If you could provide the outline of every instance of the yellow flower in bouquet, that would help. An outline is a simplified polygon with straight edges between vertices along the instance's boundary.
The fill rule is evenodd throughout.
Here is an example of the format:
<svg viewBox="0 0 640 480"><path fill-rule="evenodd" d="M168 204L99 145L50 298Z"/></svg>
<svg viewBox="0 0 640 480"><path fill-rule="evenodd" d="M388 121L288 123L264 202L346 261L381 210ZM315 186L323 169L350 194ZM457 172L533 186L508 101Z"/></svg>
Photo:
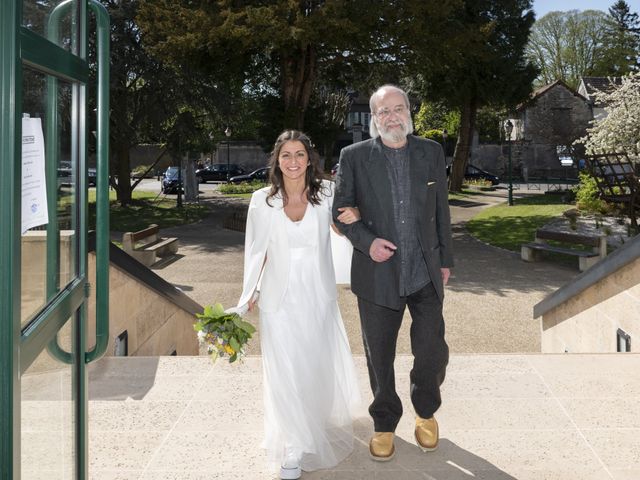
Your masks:
<svg viewBox="0 0 640 480"><path fill-rule="evenodd" d="M220 303L204 307L203 314L195 314L198 319L193 328L197 333L200 344L206 346L208 352L214 360L227 355L231 364L244 356L244 348L255 331L255 327L248 322L244 321L237 312L226 312Z"/></svg>

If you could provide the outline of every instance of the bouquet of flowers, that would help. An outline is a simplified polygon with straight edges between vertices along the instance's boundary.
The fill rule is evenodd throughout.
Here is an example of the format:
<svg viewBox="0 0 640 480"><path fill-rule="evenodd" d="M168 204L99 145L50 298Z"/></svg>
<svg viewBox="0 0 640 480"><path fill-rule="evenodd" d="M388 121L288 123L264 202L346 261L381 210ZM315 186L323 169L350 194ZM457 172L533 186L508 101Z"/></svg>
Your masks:
<svg viewBox="0 0 640 480"><path fill-rule="evenodd" d="M244 348L255 331L255 327L241 318L240 314L235 311L225 311L221 303L217 303L213 306L205 306L203 314L195 314L199 320L194 325L200 344L207 347L208 352L215 361L220 357L228 356L230 364L244 356Z"/></svg>

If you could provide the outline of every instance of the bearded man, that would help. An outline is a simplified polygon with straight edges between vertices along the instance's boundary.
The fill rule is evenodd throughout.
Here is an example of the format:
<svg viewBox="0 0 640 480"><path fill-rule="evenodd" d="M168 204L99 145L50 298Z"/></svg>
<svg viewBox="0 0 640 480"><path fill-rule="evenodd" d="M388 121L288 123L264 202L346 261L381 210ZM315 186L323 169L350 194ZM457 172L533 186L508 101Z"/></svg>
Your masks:
<svg viewBox="0 0 640 480"><path fill-rule="evenodd" d="M402 89L391 85L383 85L370 98L371 120L370 129L371 139L344 148L341 152L333 211L334 222L352 243L351 287L358 300L362 333L373 397L369 410L374 422L374 432L369 445L371 459L388 462L395 455L394 432L402 414L402 405L395 388L394 362L398 333L406 306L411 314L411 346L414 359L410 377L411 386L410 395L416 415L415 437L418 445L426 452L437 448L439 436L438 427L434 414L441 405L440 387L445 377L448 355L443 314L444 286L448 281L453 264L447 182L443 150L437 142L414 136L408 96ZM361 220L350 225L342 224L338 219L341 207L359 207Z"/></svg>

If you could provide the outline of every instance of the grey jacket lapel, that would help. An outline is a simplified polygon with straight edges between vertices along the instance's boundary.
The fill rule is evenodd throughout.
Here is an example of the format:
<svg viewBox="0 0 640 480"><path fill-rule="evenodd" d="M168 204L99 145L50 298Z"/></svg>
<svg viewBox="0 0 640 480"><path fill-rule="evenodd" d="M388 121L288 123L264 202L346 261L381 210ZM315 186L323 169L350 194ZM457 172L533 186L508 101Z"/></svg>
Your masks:
<svg viewBox="0 0 640 480"><path fill-rule="evenodd" d="M410 169L411 199L412 209L419 205L418 199L421 191L421 189L426 189L426 183L429 176L429 171L430 163L425 160L426 153L414 139L412 135L408 136L409 147ZM415 213L420 216L420 211Z"/></svg>
<svg viewBox="0 0 640 480"><path fill-rule="evenodd" d="M382 148L381 140L378 138L372 145L370 153L365 164L367 169L367 174L371 184L372 189L382 208L382 211L390 211L388 207L392 205L391 187L386 163L387 161Z"/></svg>

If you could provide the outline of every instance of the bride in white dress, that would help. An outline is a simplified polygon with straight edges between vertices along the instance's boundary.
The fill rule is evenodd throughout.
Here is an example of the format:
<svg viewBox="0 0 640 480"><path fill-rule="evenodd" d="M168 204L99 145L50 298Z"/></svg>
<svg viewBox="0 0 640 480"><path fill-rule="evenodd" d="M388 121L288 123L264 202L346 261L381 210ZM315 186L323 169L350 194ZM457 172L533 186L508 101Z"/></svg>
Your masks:
<svg viewBox="0 0 640 480"><path fill-rule="evenodd" d="M269 462L280 465L280 478L285 479L300 479L301 472L333 467L349 455L353 447L352 419L360 400L356 374L345 330L338 307L335 275L332 260L330 236L333 183L322 178L316 155L307 136L297 131L285 131L277 138L271 158L271 185L254 193L249 207L246 233L243 293L237 307L252 309L256 300L260 310L260 330L264 380L265 433L264 444ZM348 208L343 211L340 220L348 224L359 220L358 210Z"/></svg>

